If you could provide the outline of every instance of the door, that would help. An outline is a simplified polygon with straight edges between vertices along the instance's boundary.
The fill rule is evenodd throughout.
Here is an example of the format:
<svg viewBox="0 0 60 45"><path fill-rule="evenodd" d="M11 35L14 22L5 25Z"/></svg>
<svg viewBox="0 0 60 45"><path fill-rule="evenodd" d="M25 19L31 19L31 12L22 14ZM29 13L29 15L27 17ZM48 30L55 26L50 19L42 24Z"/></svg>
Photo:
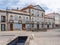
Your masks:
<svg viewBox="0 0 60 45"><path fill-rule="evenodd" d="M39 29L39 24L37 24L37 29Z"/></svg>
<svg viewBox="0 0 60 45"><path fill-rule="evenodd" d="M5 31L5 24L1 24L1 31Z"/></svg>
<svg viewBox="0 0 60 45"><path fill-rule="evenodd" d="M48 30L49 28L49 23L47 26Z"/></svg>
<svg viewBox="0 0 60 45"><path fill-rule="evenodd" d="M25 24L22 24L22 29L25 30L26 28Z"/></svg>
<svg viewBox="0 0 60 45"><path fill-rule="evenodd" d="M13 24L10 24L10 31L13 31Z"/></svg>

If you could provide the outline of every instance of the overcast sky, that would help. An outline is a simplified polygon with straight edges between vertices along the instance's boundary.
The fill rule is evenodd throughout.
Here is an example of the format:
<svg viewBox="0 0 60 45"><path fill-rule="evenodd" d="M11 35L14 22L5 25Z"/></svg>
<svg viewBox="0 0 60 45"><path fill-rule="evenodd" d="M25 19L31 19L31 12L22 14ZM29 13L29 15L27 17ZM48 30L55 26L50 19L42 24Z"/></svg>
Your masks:
<svg viewBox="0 0 60 45"><path fill-rule="evenodd" d="M56 12L60 12L60 0L0 0L0 9L6 9L7 7L10 8L15 8L19 7L20 9L31 4L34 5L39 5L47 12L45 13Z"/></svg>

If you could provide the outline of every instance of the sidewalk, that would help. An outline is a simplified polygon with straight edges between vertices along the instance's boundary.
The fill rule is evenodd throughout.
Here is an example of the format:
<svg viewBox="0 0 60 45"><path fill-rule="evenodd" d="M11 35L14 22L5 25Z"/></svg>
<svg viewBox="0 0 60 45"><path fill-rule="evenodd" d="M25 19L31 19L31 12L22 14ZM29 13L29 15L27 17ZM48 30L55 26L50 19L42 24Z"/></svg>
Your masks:
<svg viewBox="0 0 60 45"><path fill-rule="evenodd" d="M5 45L5 42L7 44L8 43L12 40L17 36L28 36L32 34L34 34L34 39L32 40L30 40L30 45L60 45L60 32L55 32L52 30L45 32L37 32L25 31L10 31L0 32L0 45L4 44ZM58 31L60 30L59 28ZM54 28L54 30L55 30L55 29ZM57 30L57 29L56 28L56 30Z"/></svg>

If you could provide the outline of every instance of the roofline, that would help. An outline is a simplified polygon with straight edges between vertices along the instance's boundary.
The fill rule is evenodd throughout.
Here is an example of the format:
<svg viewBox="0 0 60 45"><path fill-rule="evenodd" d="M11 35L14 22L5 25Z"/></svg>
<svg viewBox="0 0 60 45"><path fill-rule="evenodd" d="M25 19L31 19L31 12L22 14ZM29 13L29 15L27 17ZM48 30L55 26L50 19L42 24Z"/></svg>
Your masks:
<svg viewBox="0 0 60 45"><path fill-rule="evenodd" d="M59 13L58 13L52 12L54 13L49 13L45 15L55 14L59 14L60 15Z"/></svg>
<svg viewBox="0 0 60 45"><path fill-rule="evenodd" d="M40 5L36 5L33 7L38 6L45 12L45 11Z"/></svg>
<svg viewBox="0 0 60 45"><path fill-rule="evenodd" d="M23 12L14 11L8 10L0 10L0 12L6 12L11 13L22 14L29 15L29 13Z"/></svg>
<svg viewBox="0 0 60 45"><path fill-rule="evenodd" d="M27 6L21 9L21 11L25 10L25 9L35 9L34 7L37 6L36 4L35 6L32 5L31 6L33 6L33 7L29 7L31 5ZM40 5L38 5L42 10L39 11L44 11L45 12L45 10L42 7L40 7Z"/></svg>

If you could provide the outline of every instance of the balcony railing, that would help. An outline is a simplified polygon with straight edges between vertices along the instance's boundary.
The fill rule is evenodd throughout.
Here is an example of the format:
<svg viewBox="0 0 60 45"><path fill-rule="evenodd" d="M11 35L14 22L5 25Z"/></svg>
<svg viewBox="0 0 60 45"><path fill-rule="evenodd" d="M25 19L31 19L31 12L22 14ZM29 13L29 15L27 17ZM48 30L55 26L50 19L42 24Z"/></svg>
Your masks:
<svg viewBox="0 0 60 45"><path fill-rule="evenodd" d="M36 23L39 24L39 22Z"/></svg>
<svg viewBox="0 0 60 45"><path fill-rule="evenodd" d="M18 20L18 23L22 23L22 20Z"/></svg>
<svg viewBox="0 0 60 45"><path fill-rule="evenodd" d="M6 22L5 18L4 20L1 20L1 22Z"/></svg>
<svg viewBox="0 0 60 45"><path fill-rule="evenodd" d="M31 23L34 23L34 21L31 21Z"/></svg>
<svg viewBox="0 0 60 45"><path fill-rule="evenodd" d="M46 25L47 25L47 22L43 23Z"/></svg>
<svg viewBox="0 0 60 45"><path fill-rule="evenodd" d="M9 23L14 23L14 20L9 20Z"/></svg>

